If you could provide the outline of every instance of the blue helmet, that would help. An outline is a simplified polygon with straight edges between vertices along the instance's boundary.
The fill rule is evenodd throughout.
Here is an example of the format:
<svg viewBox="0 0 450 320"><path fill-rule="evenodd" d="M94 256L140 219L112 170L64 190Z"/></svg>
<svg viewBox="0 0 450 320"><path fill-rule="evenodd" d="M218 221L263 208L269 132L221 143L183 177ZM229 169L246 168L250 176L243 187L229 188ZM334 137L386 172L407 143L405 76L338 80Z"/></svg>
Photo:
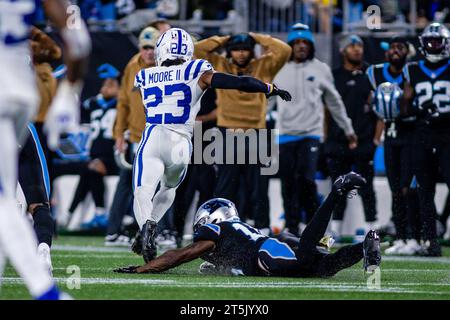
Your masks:
<svg viewBox="0 0 450 320"><path fill-rule="evenodd" d="M314 37L310 29L307 25L301 23L297 23L292 26L290 31L288 34L287 42L290 44L292 42L298 39L302 39L310 41L313 45L315 42Z"/></svg>
<svg viewBox="0 0 450 320"><path fill-rule="evenodd" d="M233 202L223 198L214 198L207 201L200 206L195 215L194 218L193 228L194 232L198 230L199 227L205 224L212 223L216 224L225 221L240 220L237 210Z"/></svg>
<svg viewBox="0 0 450 320"><path fill-rule="evenodd" d="M382 119L387 120L391 120L395 119L399 116L400 112L400 100L403 92L400 88L396 83L384 82L379 85L376 90L374 94L374 112Z"/></svg>

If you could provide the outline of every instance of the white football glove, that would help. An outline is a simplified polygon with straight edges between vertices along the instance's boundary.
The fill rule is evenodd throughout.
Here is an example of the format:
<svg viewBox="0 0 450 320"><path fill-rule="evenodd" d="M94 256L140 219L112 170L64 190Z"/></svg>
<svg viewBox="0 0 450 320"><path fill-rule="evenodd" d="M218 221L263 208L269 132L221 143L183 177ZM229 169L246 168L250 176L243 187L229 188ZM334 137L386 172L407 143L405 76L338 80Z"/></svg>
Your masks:
<svg viewBox="0 0 450 320"><path fill-rule="evenodd" d="M81 82L75 83L74 84L70 83L66 80L63 80L59 86L55 96L52 101L48 115L47 113L44 129L47 134L48 146L51 150L55 150L58 148L61 134L66 133L72 133L77 132L79 126L80 110L78 101L82 86Z"/></svg>

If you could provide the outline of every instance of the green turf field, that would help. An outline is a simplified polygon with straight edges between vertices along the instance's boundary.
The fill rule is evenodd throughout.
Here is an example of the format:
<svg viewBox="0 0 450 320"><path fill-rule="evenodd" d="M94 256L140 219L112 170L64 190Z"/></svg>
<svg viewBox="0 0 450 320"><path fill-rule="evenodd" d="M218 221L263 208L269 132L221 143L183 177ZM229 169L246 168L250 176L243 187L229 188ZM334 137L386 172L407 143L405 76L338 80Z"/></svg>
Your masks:
<svg viewBox="0 0 450 320"><path fill-rule="evenodd" d="M141 263L141 258L124 249L102 247L103 237L76 237L64 236L55 241L53 255L54 276L62 289L68 292L76 299L288 299L450 299L450 248L444 248L444 258L426 258L412 257L408 258L392 257L384 257L381 270L380 289L374 288L375 280L368 288L367 279L361 268L362 263L341 272L331 279L307 279L207 276L198 275L197 269L201 261L197 260L162 274L132 275L116 274L111 271L116 267ZM11 267L7 267L3 278L0 299L30 299L29 294L21 281ZM68 266L79 266L81 279L79 283L80 288L69 290L67 286L76 286L76 282L72 281L73 273L68 272Z"/></svg>

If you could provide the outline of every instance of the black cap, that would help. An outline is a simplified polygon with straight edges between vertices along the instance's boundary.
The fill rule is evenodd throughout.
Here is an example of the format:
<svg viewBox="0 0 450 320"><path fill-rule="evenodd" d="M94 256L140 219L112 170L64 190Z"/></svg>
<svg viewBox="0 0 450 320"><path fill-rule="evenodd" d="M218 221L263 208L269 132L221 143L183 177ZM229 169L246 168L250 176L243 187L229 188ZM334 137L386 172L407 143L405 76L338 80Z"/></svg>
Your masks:
<svg viewBox="0 0 450 320"><path fill-rule="evenodd" d="M232 36L227 42L226 47L227 51L236 50L248 50L253 51L256 43L254 39L247 33L240 33L242 34L237 34Z"/></svg>
<svg viewBox="0 0 450 320"><path fill-rule="evenodd" d="M390 45L393 43L403 43L408 49L409 47L409 42L406 38L397 36L393 36L395 37L390 38L388 42L389 46Z"/></svg>

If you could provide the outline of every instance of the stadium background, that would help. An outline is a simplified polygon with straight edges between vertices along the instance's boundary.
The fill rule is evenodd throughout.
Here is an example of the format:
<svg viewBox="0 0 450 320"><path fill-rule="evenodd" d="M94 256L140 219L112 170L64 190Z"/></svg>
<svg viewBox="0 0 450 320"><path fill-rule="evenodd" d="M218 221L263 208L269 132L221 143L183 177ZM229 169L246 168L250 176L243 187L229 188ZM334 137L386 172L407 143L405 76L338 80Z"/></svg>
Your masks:
<svg viewBox="0 0 450 320"><path fill-rule="evenodd" d="M202 38L217 34L228 34L252 31L270 34L285 41L289 26L298 21L309 25L316 39L316 57L335 68L341 63L338 41L347 34L358 34L364 39L365 61L370 64L382 62L385 58L382 43L394 35L404 35L417 49L418 43L417 34L424 25L422 7L426 8L425 1L408 0L404 1L345 1L271 0L245 0L223 1L192 1L185 0L173 1L144 1L146 8L139 8L139 1L134 1L136 8L127 15L120 15L119 2L109 1L81 1L72 1L80 6L89 26L93 47L81 100L96 95L102 83L96 71L101 64L108 63L122 71L130 59L137 51L138 34L148 23L157 19L167 19L171 25L183 28L198 35ZM384 173L383 146L379 145L375 157L376 180L374 184L377 196L378 224L385 225L391 217L391 200L390 191ZM54 207L58 221L64 223L73 192L65 192L76 188L78 176L65 175L55 180ZM343 234L354 235L356 230L364 227L361 199L357 197L350 200L345 217ZM283 226L282 216L283 212L279 180L275 177L271 179L269 191L272 226L279 227ZM90 219L94 214L95 209L90 196L84 204L77 209L68 230L77 230L79 223ZM367 29L368 9L369 5L377 5L381 10L381 17L371 16L374 22L380 25L375 29ZM442 211L448 191L444 184L438 184L436 199L438 212ZM106 177L108 206L110 206L118 177ZM328 192L331 181L318 179L319 192L323 195ZM58 43L60 39L52 31L51 27L41 24ZM435 1L445 8L447 1ZM186 231L190 231L189 226L190 219L187 219ZM89 8L85 5L90 3L97 3ZM62 62L55 62L52 66L56 67ZM111 4L116 5L116 11L112 10ZM421 57L418 51L415 60Z"/></svg>
<svg viewBox="0 0 450 320"><path fill-rule="evenodd" d="M383 257L381 289L370 289L359 264L330 279L300 279L205 276L198 274L199 259L167 273L150 275L118 275L112 272L113 267L142 263L142 258L132 255L126 248L105 248L101 237L76 237L61 235L53 248L54 276L60 287L67 291L72 275L68 266L78 266L81 270L81 290L71 290L69 294L78 299L242 299L449 299L449 249L444 247L444 258L396 257ZM288 26L301 20L311 26L317 40L318 57L335 68L340 62L337 42L342 35L355 32L363 37L365 44L365 58L368 63L382 62L383 52L380 43L394 34L404 34L417 46L417 35L424 26L418 7L432 2L449 8L447 1L336 1L336 7L327 9L330 18L327 23L318 23L318 15L307 15L307 9L313 7L317 9L333 5L333 1L265 0L205 1L175 0L178 6L177 16L171 16L150 8L143 19L132 19L132 15L121 17L130 25L124 26L116 18L105 21L99 18L98 10L89 23L94 48L82 98L97 94L101 81L97 78L96 68L103 63L109 63L122 70L130 57L137 52L137 35L143 26L138 20L150 21L160 16L166 17L175 26L180 26L204 36L220 33L226 34L249 31L268 33L285 40ZM352 14L342 12L352 7L362 16L369 3L406 5L412 17L405 23L405 17L386 17L381 30L368 31L364 19L353 21ZM390 203L391 199L384 172L382 157L383 148L379 147L375 161L377 172L375 183L380 223L385 223L391 215ZM56 199L54 207L61 217L65 214L77 182L78 176L64 176L57 179L54 186ZM26 288L12 268L8 267L2 281L1 299L20 299L29 298ZM223 13L220 20L214 20L207 17L200 18L199 12L190 11L182 5L196 3L214 4L227 2L233 10ZM344 233L351 234L364 223L361 201L358 197L350 201L346 216ZM281 198L278 179L273 178L270 190L272 224L283 223L279 219L281 212ZM437 208L441 212L448 191L445 185L439 183L436 196ZM88 201L76 212L87 221L94 212L93 203ZM111 203L117 177L107 177L108 203ZM319 190L325 194L330 181L318 179ZM102 0L89 0L107 5L116 1ZM52 36L51 28L44 26ZM146 1L153 4L160 1ZM285 6L282 10L274 7ZM84 0L74 1L80 3Z"/></svg>

